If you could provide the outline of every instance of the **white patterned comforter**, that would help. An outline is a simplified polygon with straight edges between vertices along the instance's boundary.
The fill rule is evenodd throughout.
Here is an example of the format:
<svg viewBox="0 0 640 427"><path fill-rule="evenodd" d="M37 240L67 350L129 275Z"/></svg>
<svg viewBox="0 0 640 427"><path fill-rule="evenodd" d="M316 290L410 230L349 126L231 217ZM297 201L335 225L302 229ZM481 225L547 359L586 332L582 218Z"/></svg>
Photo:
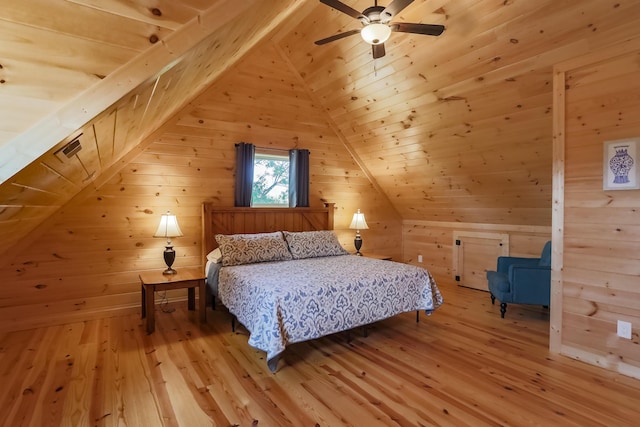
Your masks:
<svg viewBox="0 0 640 427"><path fill-rule="evenodd" d="M405 312L417 310L433 311L444 301L430 273L424 269L415 266L351 255L344 255L277 262L270 262L222 267L219 273L218 295L221 301L250 332L249 345L266 352L268 362L277 357L289 343L304 341L368 324Z"/></svg>

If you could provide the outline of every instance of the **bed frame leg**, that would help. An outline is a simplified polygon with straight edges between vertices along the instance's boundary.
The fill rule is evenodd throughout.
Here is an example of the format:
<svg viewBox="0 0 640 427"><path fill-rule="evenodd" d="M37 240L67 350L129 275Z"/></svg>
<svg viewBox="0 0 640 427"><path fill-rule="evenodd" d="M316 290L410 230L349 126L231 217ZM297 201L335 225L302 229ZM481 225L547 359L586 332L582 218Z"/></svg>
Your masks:
<svg viewBox="0 0 640 427"><path fill-rule="evenodd" d="M272 373L275 373L277 369L278 362L279 362L280 357L279 355L267 361L267 365L269 369Z"/></svg>
<svg viewBox="0 0 640 427"><path fill-rule="evenodd" d="M232 315L231 322L232 328L232 332L235 332L235 316Z"/></svg>
<svg viewBox="0 0 640 427"><path fill-rule="evenodd" d="M416 323L419 323L420 311L418 310L416 310Z"/></svg>

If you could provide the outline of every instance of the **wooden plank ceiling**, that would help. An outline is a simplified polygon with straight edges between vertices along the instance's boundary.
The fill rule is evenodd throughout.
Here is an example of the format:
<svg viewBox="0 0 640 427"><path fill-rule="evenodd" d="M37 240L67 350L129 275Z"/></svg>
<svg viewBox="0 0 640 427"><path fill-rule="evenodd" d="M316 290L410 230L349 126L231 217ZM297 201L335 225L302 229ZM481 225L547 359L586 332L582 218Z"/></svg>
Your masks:
<svg viewBox="0 0 640 427"><path fill-rule="evenodd" d="M551 222L551 72L553 63L609 45L615 37L637 31L640 2L589 0L577 2L538 1L440 0L414 1L394 21L444 24L448 29L439 37L392 33L385 57L373 61L370 48L357 35L317 47L312 41L360 26L357 20L312 0L184 0L180 2L169 0L5 0L0 12L0 233L5 249L21 239L87 185L99 186L117 171L125 154L141 150L151 134L166 120L229 68L240 56L261 43L273 43L297 72L313 101L328 111L336 134L405 219L545 225ZM82 148L78 155L62 161L53 153L81 133ZM371 5L371 0L344 0L360 11Z"/></svg>
<svg viewBox="0 0 640 427"><path fill-rule="evenodd" d="M550 225L551 199L551 67L556 62L611 43L610 33L624 31L630 35L636 32L640 13L639 2L555 2L551 1L513 2L431 0L412 3L396 21L444 24L448 29L439 37L394 33L386 44L387 56L372 61L370 50L358 37L349 37L315 49L308 48L310 41L358 26L352 18L330 9L331 24L325 24L326 10L321 6L304 20L280 44L317 99L330 114L340 133L370 171L405 220L415 219L503 224ZM369 0L347 2L359 11L371 4Z"/></svg>

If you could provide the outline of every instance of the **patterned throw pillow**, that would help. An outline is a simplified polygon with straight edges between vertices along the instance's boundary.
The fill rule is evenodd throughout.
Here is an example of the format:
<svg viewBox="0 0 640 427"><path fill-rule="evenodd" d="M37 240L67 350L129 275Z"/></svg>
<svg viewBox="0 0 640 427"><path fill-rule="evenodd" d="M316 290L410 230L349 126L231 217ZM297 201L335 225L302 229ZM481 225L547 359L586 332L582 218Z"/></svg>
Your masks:
<svg viewBox="0 0 640 427"><path fill-rule="evenodd" d="M335 233L331 230L324 230L322 231L292 232L283 231L283 233L288 244L293 259L300 259L316 257L344 255L349 254L340 244Z"/></svg>
<svg viewBox="0 0 640 427"><path fill-rule="evenodd" d="M216 235L215 238L222 253L222 266L229 266L272 261L276 261L291 260L291 254L283 237L281 232L276 232L272 233L245 234L225 235Z"/></svg>

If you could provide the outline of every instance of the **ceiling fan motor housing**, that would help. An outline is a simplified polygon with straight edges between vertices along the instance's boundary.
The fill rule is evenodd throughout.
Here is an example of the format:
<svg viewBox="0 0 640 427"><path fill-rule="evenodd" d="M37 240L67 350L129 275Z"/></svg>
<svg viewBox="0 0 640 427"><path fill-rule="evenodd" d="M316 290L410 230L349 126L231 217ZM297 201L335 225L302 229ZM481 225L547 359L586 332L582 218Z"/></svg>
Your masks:
<svg viewBox="0 0 640 427"><path fill-rule="evenodd" d="M392 17L388 13L382 14L386 7L380 6L371 6L363 11L362 15L364 15L368 20L368 22L362 19L361 20L365 25L371 23L378 23L380 22L385 23L389 21Z"/></svg>

